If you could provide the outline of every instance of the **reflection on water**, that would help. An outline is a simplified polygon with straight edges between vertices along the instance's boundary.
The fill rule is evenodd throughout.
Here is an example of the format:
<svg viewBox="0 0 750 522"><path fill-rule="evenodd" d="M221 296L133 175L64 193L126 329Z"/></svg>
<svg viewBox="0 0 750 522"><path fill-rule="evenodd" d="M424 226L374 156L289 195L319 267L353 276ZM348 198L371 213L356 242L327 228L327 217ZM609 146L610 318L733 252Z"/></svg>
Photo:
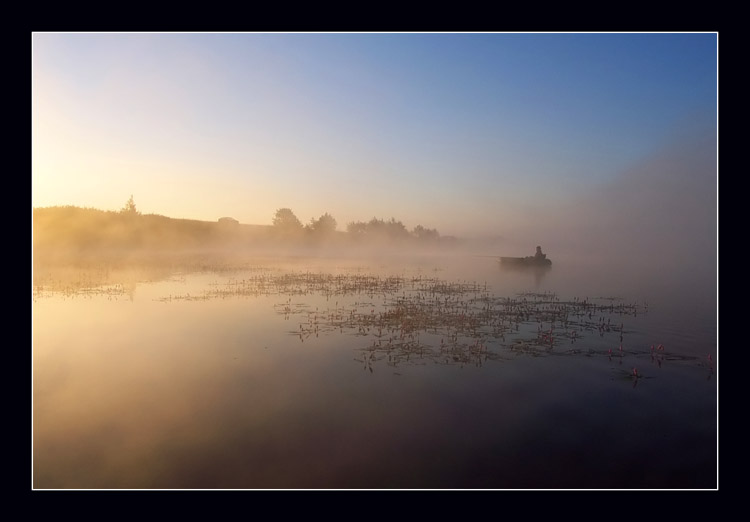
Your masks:
<svg viewBox="0 0 750 522"><path fill-rule="evenodd" d="M35 269L33 305L34 395L34 488L716 488L716 330L702 309L676 314L669 303L641 289L598 282L596 294L557 267L532 282L528 273L507 272L485 259L423 257L409 260L305 259L194 260L183 264ZM654 446L654 436L671 444Z"/></svg>
<svg viewBox="0 0 750 522"><path fill-rule="evenodd" d="M520 274L526 274L534 277L535 288L539 288L545 275L552 269L551 265L532 265L528 266L517 264L500 264L500 269L506 272L514 272Z"/></svg>

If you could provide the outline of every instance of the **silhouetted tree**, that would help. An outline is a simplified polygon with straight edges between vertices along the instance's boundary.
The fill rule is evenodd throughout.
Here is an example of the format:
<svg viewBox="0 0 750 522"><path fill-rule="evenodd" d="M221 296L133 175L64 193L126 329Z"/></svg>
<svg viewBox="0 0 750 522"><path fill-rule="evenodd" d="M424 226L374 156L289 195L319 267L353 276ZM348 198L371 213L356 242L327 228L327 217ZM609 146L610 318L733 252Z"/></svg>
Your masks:
<svg viewBox="0 0 750 522"><path fill-rule="evenodd" d="M413 230L413 234L417 239L426 241L431 240L436 240L440 238L438 231L435 229L430 229L426 228L421 225L417 225Z"/></svg>
<svg viewBox="0 0 750 522"><path fill-rule="evenodd" d="M279 232L283 234L292 234L301 232L303 229L303 225L290 208L281 208L276 211L273 220L273 227Z"/></svg>
<svg viewBox="0 0 750 522"><path fill-rule="evenodd" d="M330 214L326 213L317 218L317 220L313 218L308 226L309 230L316 236L328 236L334 233L337 227L337 221Z"/></svg>
<svg viewBox="0 0 750 522"><path fill-rule="evenodd" d="M362 236L366 233L367 229L367 223L361 222L351 222L347 224L347 233L353 236L357 237Z"/></svg>
<svg viewBox="0 0 750 522"><path fill-rule="evenodd" d="M137 211L133 196L132 193L125 206L119 211L124 214L135 215L140 215L140 212Z"/></svg>
<svg viewBox="0 0 750 522"><path fill-rule="evenodd" d="M392 217L386 224L386 230L389 237L393 239L403 239L409 237L409 233L407 229L404 224L400 221L394 220L396 219Z"/></svg>
<svg viewBox="0 0 750 522"><path fill-rule="evenodd" d="M404 239L409 237L409 233L403 223L392 218L388 222L374 217L368 222L352 222L347 226L347 230L353 237L365 237L377 240L395 240Z"/></svg>

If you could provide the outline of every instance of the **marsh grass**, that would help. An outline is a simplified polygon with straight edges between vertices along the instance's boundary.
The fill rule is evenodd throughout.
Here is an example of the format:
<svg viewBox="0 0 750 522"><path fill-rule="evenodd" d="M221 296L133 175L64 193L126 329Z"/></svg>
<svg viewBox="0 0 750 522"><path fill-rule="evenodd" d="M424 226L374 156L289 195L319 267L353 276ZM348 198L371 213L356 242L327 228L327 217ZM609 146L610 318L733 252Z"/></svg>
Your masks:
<svg viewBox="0 0 750 522"><path fill-rule="evenodd" d="M342 273L318 272L303 270L289 272L262 270L220 283L213 283L201 294L171 295L170 300L189 300L266 297L284 297L273 305L275 312L295 325L286 332L304 342L309 338L330 335L348 335L360 339L354 360L371 372L380 365L392 367L432 364L480 367L490 361L506 361L521 356L540 357L563 356L597 357L622 364L623 359L650 361L657 366L666 361L684 361L692 359L664 352L653 355L646 346L622 348L625 337L636 328L628 324L647 313L648 304L630 303L616 297L578 298L562 299L553 293L524 292L511 297L492 295L485 283L469 281L449 281L421 273L414 275L375 275L359 268Z"/></svg>
<svg viewBox="0 0 750 522"><path fill-rule="evenodd" d="M284 298L272 305L275 312L294 325L286 332L303 342L310 338L331 335L348 335L359 339L353 348L360 354L353 358L371 372L379 366L392 367L433 364L481 367L491 361L501 362L524 356L531 357L573 356L602 358L622 367L624 363L659 368L666 362L695 362L695 358L632 343L626 337L635 330L637 320L648 313L648 304L627 302L616 296L562 299L552 292L525 292L510 296L495 296L483 282L445 280L436 276L437 270L397 274L381 274L362 266L339 267L332 272L311 269L294 263L283 265L273 260L240 262L219 257L198 255L178 261L119 265L115 263L93 264L35 271L33 294L34 300L58 294L68 297L106 296L110 299L132 294L137 283L209 272L222 276L198 292L166 295L156 299L163 302L225 299ZM701 363L713 373L713 361Z"/></svg>

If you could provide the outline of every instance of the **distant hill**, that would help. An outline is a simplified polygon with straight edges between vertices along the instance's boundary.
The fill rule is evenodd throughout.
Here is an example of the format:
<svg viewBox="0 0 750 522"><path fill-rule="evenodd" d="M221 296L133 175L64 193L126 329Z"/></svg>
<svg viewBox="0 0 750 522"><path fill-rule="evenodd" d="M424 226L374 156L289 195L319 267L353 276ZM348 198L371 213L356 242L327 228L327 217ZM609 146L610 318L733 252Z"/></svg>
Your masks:
<svg viewBox="0 0 750 522"><path fill-rule="evenodd" d="M109 211L71 206L33 208L33 248L39 251L68 249L80 251L110 249L120 250L145 249L155 250L172 249L190 249L233 245L243 241L257 241L269 238L271 234L271 226L241 225L235 220L234 224L225 220L213 222L187 219L177 219L155 214L142 215L136 212Z"/></svg>
<svg viewBox="0 0 750 522"><path fill-rule="evenodd" d="M332 231L324 234L308 228L300 228L292 235L278 226L241 224L236 219L225 216L213 221L177 219L155 214L142 215L132 206L119 211L110 211L72 206L33 208L33 223L32 238L35 257L72 254L118 254L138 252L156 253L161 252L219 250L250 250L307 249L364 248L400 250L406 248L454 248L460 241L452 237L440 238L435 231L434 237L426 239L405 231L403 237L393 240L374 234L356 234L340 231Z"/></svg>

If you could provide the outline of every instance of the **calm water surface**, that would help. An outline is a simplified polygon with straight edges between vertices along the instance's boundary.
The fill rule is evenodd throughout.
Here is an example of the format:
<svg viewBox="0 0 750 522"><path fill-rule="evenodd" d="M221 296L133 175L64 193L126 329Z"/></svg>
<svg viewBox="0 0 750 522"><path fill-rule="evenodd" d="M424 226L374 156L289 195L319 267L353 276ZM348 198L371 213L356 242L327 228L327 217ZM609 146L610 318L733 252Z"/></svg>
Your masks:
<svg viewBox="0 0 750 522"><path fill-rule="evenodd" d="M501 271L495 259L466 256L421 257L413 258L330 259L312 258L260 259L150 271L89 267L66 272L35 269L33 312L33 488L233 488L250 489L281 488L717 488L717 323L715 289L656 278L648 282L558 263L547 273Z"/></svg>

